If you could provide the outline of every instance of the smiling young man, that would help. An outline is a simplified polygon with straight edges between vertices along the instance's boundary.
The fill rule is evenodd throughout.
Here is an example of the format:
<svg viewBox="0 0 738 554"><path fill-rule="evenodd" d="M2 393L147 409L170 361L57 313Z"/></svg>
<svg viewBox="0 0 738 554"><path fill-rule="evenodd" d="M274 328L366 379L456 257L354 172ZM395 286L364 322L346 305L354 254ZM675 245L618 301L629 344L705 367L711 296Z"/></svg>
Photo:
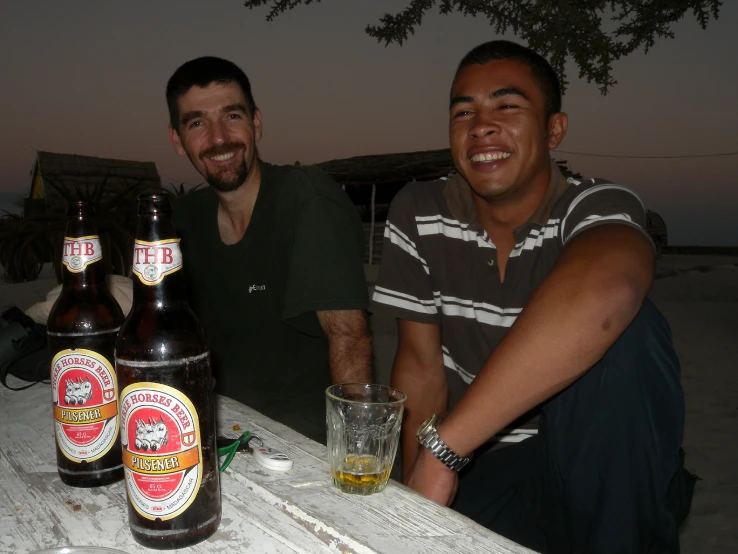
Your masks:
<svg viewBox="0 0 738 554"><path fill-rule="evenodd" d="M175 223L181 242L190 300L203 325L210 343L217 392L236 399L318 441L325 442L325 388L332 382L371 382L371 345L366 317L368 295L363 270L363 230L355 208L339 185L316 167L275 166L259 160L256 144L262 137L262 114L255 104L248 78L234 63L217 58L204 56L185 63L169 79L166 94L170 117L169 134L176 153L187 157L210 186L187 194L174 202Z"/></svg>
<svg viewBox="0 0 738 554"><path fill-rule="evenodd" d="M678 362L666 322L646 296L654 276L655 252L645 229L645 209L637 196L623 187L599 180L566 179L548 155L564 138L568 124L556 75L546 60L523 46L498 40L473 49L459 64L450 92L450 147L458 173L448 180L407 185L390 206L382 264L371 308L398 318L399 342L391 382L408 395L402 442L403 477L407 485L430 498L453 507L491 529L538 551L555 553L678 552L677 527L689 509L694 480L683 468L682 442L684 409Z"/></svg>

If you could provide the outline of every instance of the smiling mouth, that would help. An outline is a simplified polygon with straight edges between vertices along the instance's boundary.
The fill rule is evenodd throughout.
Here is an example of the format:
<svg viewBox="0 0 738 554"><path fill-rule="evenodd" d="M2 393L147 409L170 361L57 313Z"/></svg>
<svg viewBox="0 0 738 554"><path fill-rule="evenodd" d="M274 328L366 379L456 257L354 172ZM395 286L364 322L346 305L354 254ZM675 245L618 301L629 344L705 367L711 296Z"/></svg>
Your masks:
<svg viewBox="0 0 738 554"><path fill-rule="evenodd" d="M507 159L512 155L508 152L502 152L498 151L496 152L486 152L474 154L470 159L473 162L482 162L482 163Z"/></svg>
<svg viewBox="0 0 738 554"><path fill-rule="evenodd" d="M238 142L229 142L218 145L214 145L200 154L200 157L204 160L206 159L216 163L227 162L235 158L240 152L245 151L245 146Z"/></svg>
<svg viewBox="0 0 738 554"><path fill-rule="evenodd" d="M230 159L236 155L236 151L233 151L228 153L217 155L212 156L208 156L210 160L219 161L226 161Z"/></svg>

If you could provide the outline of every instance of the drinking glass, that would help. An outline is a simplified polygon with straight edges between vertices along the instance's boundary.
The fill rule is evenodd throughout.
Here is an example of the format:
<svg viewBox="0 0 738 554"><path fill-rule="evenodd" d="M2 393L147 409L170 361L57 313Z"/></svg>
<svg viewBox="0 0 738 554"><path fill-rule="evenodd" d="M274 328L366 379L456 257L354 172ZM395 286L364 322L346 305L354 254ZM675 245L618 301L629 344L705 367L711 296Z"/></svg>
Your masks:
<svg viewBox="0 0 738 554"><path fill-rule="evenodd" d="M396 454L406 395L400 391L390 387L376 384L348 383L329 386L326 392L328 462L333 485L346 493L365 495L381 492L386 486Z"/></svg>

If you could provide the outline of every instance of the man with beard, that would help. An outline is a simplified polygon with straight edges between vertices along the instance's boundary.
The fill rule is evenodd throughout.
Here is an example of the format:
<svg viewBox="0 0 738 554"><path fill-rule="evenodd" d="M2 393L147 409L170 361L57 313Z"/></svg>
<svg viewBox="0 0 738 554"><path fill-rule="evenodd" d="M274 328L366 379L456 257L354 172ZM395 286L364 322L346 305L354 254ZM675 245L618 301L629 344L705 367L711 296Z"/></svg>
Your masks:
<svg viewBox="0 0 738 554"><path fill-rule="evenodd" d="M230 396L312 438L325 443L325 388L332 382L371 382L371 345L366 316L368 294L362 264L364 235L357 211L339 185L316 167L276 166L259 160L256 144L262 137L262 114L256 106L247 76L234 63L210 56L190 60L175 71L167 84L166 95L170 117L169 134L176 153L186 156L211 187L184 194L174 202L175 224L180 237L190 302L202 322L210 342L217 392Z"/></svg>

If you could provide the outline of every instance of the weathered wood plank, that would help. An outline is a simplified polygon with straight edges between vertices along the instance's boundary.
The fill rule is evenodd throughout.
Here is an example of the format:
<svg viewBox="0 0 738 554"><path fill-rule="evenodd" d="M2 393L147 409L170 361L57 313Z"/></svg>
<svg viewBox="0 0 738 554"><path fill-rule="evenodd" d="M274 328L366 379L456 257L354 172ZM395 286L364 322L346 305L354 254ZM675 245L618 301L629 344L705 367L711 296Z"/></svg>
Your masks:
<svg viewBox="0 0 738 554"><path fill-rule="evenodd" d="M363 554L376 553L497 553L518 554L530 551L490 532L451 510L433 503L395 482L391 482L383 493L364 497L344 494L331 486L327 467L325 447L235 401L222 397L218 399L220 433L235 436L234 425L257 433L267 445L287 453L294 461L294 469L284 473L272 472L257 464L248 453L239 453L221 478L223 517L219 530L208 541L181 551L198 554L234 552L295 553L335 552ZM0 552L24 554L40 549L66 545L92 545L116 547L129 552L147 551L133 540L128 528L124 485L120 483L97 489L76 489L62 484L56 471L49 387L40 385L24 392L0 391Z"/></svg>

